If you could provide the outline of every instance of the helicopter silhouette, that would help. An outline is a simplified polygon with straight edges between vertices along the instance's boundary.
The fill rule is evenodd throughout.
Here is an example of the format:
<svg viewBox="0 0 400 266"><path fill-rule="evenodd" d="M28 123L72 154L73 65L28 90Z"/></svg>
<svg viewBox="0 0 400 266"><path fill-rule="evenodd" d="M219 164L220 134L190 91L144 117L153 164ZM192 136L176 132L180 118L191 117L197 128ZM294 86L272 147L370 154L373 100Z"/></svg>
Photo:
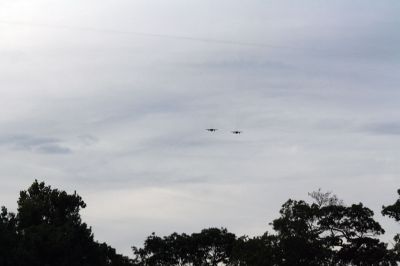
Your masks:
<svg viewBox="0 0 400 266"><path fill-rule="evenodd" d="M207 130L207 131L211 132L215 132L219 129L212 128L209 128L205 130Z"/></svg>
<svg viewBox="0 0 400 266"><path fill-rule="evenodd" d="M231 131L231 133L236 134L241 134L242 132L243 131L239 131L235 130L236 131Z"/></svg>

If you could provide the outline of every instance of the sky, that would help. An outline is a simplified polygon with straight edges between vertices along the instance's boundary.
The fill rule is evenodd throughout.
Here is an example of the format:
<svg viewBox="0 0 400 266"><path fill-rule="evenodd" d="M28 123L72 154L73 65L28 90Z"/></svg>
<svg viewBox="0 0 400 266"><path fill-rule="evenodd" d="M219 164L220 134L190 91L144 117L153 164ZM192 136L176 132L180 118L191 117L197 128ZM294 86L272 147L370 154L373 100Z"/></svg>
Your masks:
<svg viewBox="0 0 400 266"><path fill-rule="evenodd" d="M176 231L189 233L210 227L225 227L236 234L259 235L270 229L269 223L279 215L280 206L288 199L307 199L307 193L315 190L332 191L347 204L362 202L375 211L376 217L386 230L388 240L399 230L398 225L380 215L380 206L394 202L400 179L400 2L396 0L277 1L197 0L85 0L0 0L0 152L1 204L15 211L19 191L25 189L36 179L69 192L77 191L88 205L82 212L83 220L92 226L97 241L105 241L126 255L131 255L130 246L140 246L149 234L165 235ZM213 134L204 130L211 127L220 129ZM242 135L232 135L231 130L242 130Z"/></svg>

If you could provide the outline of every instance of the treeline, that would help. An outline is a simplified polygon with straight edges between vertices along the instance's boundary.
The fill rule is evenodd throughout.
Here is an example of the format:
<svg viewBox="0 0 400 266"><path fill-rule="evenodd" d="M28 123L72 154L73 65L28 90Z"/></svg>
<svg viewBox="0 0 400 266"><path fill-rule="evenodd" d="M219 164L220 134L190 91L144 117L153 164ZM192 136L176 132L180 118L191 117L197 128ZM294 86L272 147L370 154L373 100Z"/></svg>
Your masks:
<svg viewBox="0 0 400 266"><path fill-rule="evenodd" d="M361 203L346 205L334 195L317 191L309 194L312 199L311 203L301 200L289 200L281 206L280 216L271 223L275 233L265 233L261 236L253 237L243 236L239 237L223 228L209 228L193 234L177 233L162 237L152 234L146 239L142 247L132 247L133 255L132 259L116 253L115 249L104 243L96 242L90 227L82 221L79 211L87 206L77 193L69 194L36 181L26 190L20 192L17 214L9 212L2 206L0 217L0 266L57 266L131 266L186 265L198 266L217 265L284 266L343 265L396 265L400 260L400 235L396 236L391 244L383 243L379 237L386 232L373 217L374 213ZM391 205L381 207L383 215L400 222L400 198Z"/></svg>
<svg viewBox="0 0 400 266"><path fill-rule="evenodd" d="M309 194L314 201L310 203L290 199L282 205L280 216L271 223L276 234L265 233L264 235L251 238L244 236L238 238L233 234L224 229L212 228L203 230L199 233L189 235L176 233L163 237L159 237L153 234L146 239L143 248L133 248L136 265L236 265L273 266L280 265L291 266L300 265L304 266L345 265L397 265L400 260L400 235L395 236L392 246L380 241L378 237L386 232L373 217L374 212L360 203L347 206L333 194L319 191ZM382 214L400 221L400 198L392 205L383 207Z"/></svg>

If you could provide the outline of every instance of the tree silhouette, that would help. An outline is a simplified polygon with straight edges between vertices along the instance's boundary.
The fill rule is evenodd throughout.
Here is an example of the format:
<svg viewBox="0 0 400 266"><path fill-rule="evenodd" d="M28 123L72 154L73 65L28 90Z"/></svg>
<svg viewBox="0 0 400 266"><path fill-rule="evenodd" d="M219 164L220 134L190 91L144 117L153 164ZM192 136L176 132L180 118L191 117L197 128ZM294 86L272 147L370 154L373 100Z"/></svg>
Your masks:
<svg viewBox="0 0 400 266"><path fill-rule="evenodd" d="M215 266L221 263L228 264L230 259L233 248L235 244L236 238L235 234L230 233L224 228L211 228L202 230L200 233L194 233L190 235L174 233L168 236L162 238L155 235L154 233L145 240L144 247L139 249L133 246L133 251L136 256L135 260L138 265L193 265L197 266L206 265Z"/></svg>
<svg viewBox="0 0 400 266"><path fill-rule="evenodd" d="M397 192L399 196L399 199L395 200L397 201L391 205L385 206L382 207L382 213L384 216L388 216L394 219L396 220L394 221L400 222L400 188ZM397 234L394 238L395 243L393 249L390 251L395 257L397 261L400 261L400 234Z"/></svg>
<svg viewBox="0 0 400 266"><path fill-rule="evenodd" d="M396 191L398 192L399 197L394 204L387 206L383 206L382 214L390 217L395 219L398 222L400 222L400 189Z"/></svg>
<svg viewBox="0 0 400 266"><path fill-rule="evenodd" d="M380 241L376 237L384 233L383 229L373 218L373 211L363 206L362 203L345 206L334 196L331 200L316 201L316 203L309 204L303 201L288 200L282 207L280 211L281 217L273 221L272 226L278 233L278 245L283 256L277 265L397 265L394 258L388 254L386 244ZM325 196L319 194L317 198L322 198ZM311 194L315 198L315 194Z"/></svg>
<svg viewBox="0 0 400 266"><path fill-rule="evenodd" d="M251 238L244 236L238 238L235 244L230 261L231 261L231 265L255 265L270 266L279 265L282 255L278 247L278 238L274 235L270 235L267 231L264 235Z"/></svg>
<svg viewBox="0 0 400 266"><path fill-rule="evenodd" d="M275 231L277 231L278 245L279 252L281 255L279 265L325 265L330 262L332 256L332 252L329 248L329 240L321 237L322 231L318 223L320 207L316 204L310 205L304 201L299 201L289 200L283 204L280 211L281 217L273 221L272 225Z"/></svg>
<svg viewBox="0 0 400 266"><path fill-rule="evenodd" d="M0 265L8 266L9 265L17 265L18 259L18 240L19 240L16 229L16 223L17 223L15 215L13 213L9 213L5 207L2 206L0 216Z"/></svg>
<svg viewBox="0 0 400 266"><path fill-rule="evenodd" d="M80 196L75 193L69 195L64 191L59 191L36 180L27 190L20 192L17 215L11 214L3 207L1 217L1 243L8 246L8 252L13 255L2 254L1 258L7 262L3 265L56 266L84 266L123 265L132 265L129 259L115 253L115 250L104 243L100 244L94 241L93 234L90 228L82 222L79 211L87 206Z"/></svg>
<svg viewBox="0 0 400 266"><path fill-rule="evenodd" d="M203 229L199 233L185 234L174 233L160 238L154 233L148 236L142 248L132 247L134 259L130 259L119 254L111 247L105 243L96 242L91 228L81 220L80 211L87 206L82 198L75 192L71 194L51 187L35 180L28 189L20 192L16 214L9 212L4 206L0 210L0 266L153 266L175 265L200 266L228 265L233 266L281 266L346 265L373 266L396 265L400 260L400 235L396 235L394 247L389 250L387 245L378 239L385 232L379 223L375 221L373 211L366 207L362 203L346 205L330 192L324 193L320 190L308 194L314 201L310 203L303 200L294 200L290 199L283 204L280 210L280 216L271 223L275 232L253 237L244 236L238 237L224 228L213 228ZM400 222L400 198L391 205L383 206L382 214Z"/></svg>

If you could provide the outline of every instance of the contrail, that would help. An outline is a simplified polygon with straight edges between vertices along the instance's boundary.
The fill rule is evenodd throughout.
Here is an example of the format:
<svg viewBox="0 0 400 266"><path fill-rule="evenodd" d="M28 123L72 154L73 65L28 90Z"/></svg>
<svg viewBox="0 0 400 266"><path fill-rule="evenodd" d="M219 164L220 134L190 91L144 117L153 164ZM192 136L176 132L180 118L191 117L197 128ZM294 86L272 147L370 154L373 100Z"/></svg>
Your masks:
<svg viewBox="0 0 400 266"><path fill-rule="evenodd" d="M0 20L0 24L19 26L37 27L59 29L75 31L79 31L94 32L105 33L120 34L141 36L146 37L161 38L188 41L219 44L224 45L248 46L269 48L278 49L299 50L312 51L323 52L323 50L315 49L307 49L291 46L274 45L263 43L247 42L228 40L207 38L197 37L182 35L178 35L155 33L144 32L130 31L124 31L120 30L99 28L91 27L73 26L65 25L54 25L38 23L25 22Z"/></svg>

